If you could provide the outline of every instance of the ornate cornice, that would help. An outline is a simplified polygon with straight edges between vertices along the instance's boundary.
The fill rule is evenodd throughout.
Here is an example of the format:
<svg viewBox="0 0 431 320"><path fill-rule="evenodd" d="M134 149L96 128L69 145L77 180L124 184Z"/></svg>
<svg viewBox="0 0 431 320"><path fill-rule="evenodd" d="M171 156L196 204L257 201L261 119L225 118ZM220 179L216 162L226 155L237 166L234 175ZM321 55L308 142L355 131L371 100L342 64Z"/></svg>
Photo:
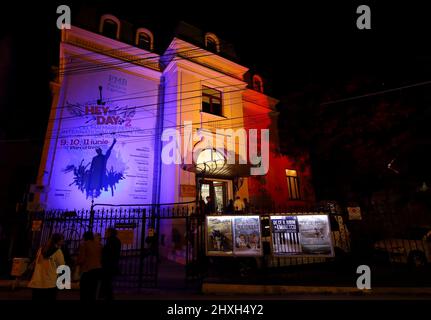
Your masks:
<svg viewBox="0 0 431 320"><path fill-rule="evenodd" d="M165 60L165 64L168 65L175 57L179 57L197 64L222 73L230 76L239 80L243 80L244 75L249 69L236 63L204 49L198 47L183 40L176 38L174 38L161 60Z"/></svg>
<svg viewBox="0 0 431 320"><path fill-rule="evenodd" d="M62 41L69 44L91 51L111 57L133 64L146 67L157 71L161 70L159 62L159 55L137 48L130 46L125 47L123 43L115 40L109 39L105 37L73 26L72 29L64 31Z"/></svg>

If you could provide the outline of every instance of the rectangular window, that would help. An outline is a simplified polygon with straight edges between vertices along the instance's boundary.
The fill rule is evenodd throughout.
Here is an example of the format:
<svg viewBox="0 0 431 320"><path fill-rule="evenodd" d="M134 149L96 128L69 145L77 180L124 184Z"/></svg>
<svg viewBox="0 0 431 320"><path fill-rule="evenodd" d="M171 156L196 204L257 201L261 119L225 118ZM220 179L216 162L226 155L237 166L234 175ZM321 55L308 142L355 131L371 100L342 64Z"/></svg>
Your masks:
<svg viewBox="0 0 431 320"><path fill-rule="evenodd" d="M208 113L210 113L216 115L222 116L222 94L220 91L204 86L202 88L202 111Z"/></svg>
<svg viewBox="0 0 431 320"><path fill-rule="evenodd" d="M286 169L286 174L288 189L289 195L289 199L292 200L297 200L301 199L300 191L299 186L299 181L297 173L297 171L295 170Z"/></svg>

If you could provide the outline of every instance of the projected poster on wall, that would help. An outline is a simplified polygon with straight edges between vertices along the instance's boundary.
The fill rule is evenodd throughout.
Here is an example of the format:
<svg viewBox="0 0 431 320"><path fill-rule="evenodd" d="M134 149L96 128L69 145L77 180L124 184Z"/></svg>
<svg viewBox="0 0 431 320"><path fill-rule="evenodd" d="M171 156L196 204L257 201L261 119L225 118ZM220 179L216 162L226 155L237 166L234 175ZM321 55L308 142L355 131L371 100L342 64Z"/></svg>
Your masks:
<svg viewBox="0 0 431 320"><path fill-rule="evenodd" d="M48 190L44 200L47 209L74 209L89 208L92 200L96 203L123 204L139 204L152 203L154 154L154 149L157 101L157 82L141 75L110 69L93 72L85 72L66 74L63 82L57 111L51 135L50 148L44 172L44 180ZM77 59L72 60L77 64Z"/></svg>
<svg viewBox="0 0 431 320"><path fill-rule="evenodd" d="M328 257L333 256L333 248L328 215L299 215L295 216L281 215L271 216L272 251L275 256L313 256Z"/></svg>

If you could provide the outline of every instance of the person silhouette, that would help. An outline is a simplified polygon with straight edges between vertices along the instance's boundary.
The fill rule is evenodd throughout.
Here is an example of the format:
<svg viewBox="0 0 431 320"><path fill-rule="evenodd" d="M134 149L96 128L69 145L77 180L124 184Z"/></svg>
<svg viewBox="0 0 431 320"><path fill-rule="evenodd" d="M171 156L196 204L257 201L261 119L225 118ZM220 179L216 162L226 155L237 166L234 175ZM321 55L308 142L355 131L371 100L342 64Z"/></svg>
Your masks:
<svg viewBox="0 0 431 320"><path fill-rule="evenodd" d="M112 150L117 140L114 138L113 142L104 155L101 148L97 148L96 151L97 155L93 157L90 168L88 185L87 188L87 196L98 197L103 189L106 191L108 190L107 177L106 170L107 162L110 156Z"/></svg>

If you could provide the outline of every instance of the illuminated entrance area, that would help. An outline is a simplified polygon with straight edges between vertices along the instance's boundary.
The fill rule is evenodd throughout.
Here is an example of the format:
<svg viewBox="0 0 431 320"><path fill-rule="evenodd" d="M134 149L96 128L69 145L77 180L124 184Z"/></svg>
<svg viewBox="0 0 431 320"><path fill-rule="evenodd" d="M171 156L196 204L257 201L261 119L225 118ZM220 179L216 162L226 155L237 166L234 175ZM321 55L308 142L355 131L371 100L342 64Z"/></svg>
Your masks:
<svg viewBox="0 0 431 320"><path fill-rule="evenodd" d="M223 210L227 207L229 199L233 199L233 194L232 181L228 180L216 179L209 179L209 178L202 181L200 189L200 195L201 199L207 203L206 199L209 195L214 201L214 206L215 206L214 210L219 213L223 212Z"/></svg>
<svg viewBox="0 0 431 320"><path fill-rule="evenodd" d="M226 163L226 159L224 155L220 152L214 149L203 149L199 154L196 161L196 167L200 173L208 174L212 174L216 172L224 167Z"/></svg>

